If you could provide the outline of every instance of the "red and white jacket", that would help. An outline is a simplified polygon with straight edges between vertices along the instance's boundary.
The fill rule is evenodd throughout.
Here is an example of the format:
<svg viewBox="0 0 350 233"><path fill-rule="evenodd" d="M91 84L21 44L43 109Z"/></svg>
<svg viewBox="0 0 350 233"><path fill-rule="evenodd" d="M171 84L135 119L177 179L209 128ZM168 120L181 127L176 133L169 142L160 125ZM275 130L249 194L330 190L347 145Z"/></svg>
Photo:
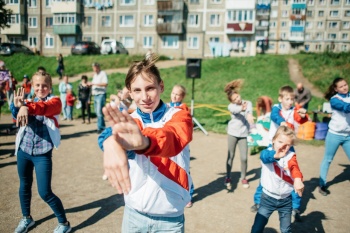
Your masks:
<svg viewBox="0 0 350 233"><path fill-rule="evenodd" d="M260 156L262 165L261 178L261 184L263 188L263 192L268 195L276 199L282 199L288 197L294 189L293 183L295 178L304 178L299 168L295 153L293 147L287 152L286 156L278 160L274 158L275 152L271 146L266 149L262 151Z"/></svg>
<svg viewBox="0 0 350 233"><path fill-rule="evenodd" d="M129 207L152 216L175 217L182 215L184 212L184 208L191 199L189 191L192 181L189 171L189 160L190 154L187 146L192 139L193 127L192 119L188 111L177 108L170 107L163 103L151 114L147 114L143 113L138 109L131 114L141 130L142 134L146 136L150 139L150 146L146 150L138 151L128 151L129 172L131 181L131 190L128 195L124 195L125 204ZM111 134L111 129L109 126L99 137L99 145L103 150L103 143Z"/></svg>

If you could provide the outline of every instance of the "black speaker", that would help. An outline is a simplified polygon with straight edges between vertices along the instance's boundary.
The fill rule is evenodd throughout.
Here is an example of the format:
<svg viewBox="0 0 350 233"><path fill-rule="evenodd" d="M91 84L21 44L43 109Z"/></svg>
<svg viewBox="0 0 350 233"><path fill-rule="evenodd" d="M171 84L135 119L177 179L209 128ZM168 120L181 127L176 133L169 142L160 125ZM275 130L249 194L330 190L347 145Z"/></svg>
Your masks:
<svg viewBox="0 0 350 233"><path fill-rule="evenodd" d="M202 59L198 58L187 58L186 65L186 74L187 78L200 78L201 76L201 63Z"/></svg>

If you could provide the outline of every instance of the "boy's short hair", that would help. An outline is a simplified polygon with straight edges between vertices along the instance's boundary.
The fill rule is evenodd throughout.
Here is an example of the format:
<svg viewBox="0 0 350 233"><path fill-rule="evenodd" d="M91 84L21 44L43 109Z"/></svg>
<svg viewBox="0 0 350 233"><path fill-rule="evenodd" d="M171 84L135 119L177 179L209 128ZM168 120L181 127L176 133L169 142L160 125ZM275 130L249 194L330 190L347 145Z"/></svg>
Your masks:
<svg viewBox="0 0 350 233"><path fill-rule="evenodd" d="M294 97L295 93L294 95L294 90L291 86L287 85L283 86L279 89L279 97L282 97L286 95L293 95Z"/></svg>
<svg viewBox="0 0 350 233"><path fill-rule="evenodd" d="M293 145L296 138L296 136L294 130L287 126L279 126L277 129L277 130L272 140L275 140L278 136L282 134L287 136L291 138L292 139L292 143Z"/></svg>
<svg viewBox="0 0 350 233"><path fill-rule="evenodd" d="M159 56L153 53L152 53L150 57L149 58L145 58L141 61L134 61L130 67L126 76L125 83L126 88L130 91L131 84L138 75L143 75L141 76L145 79L151 80L159 84L163 82L160 76L160 73L158 69L155 65L156 61L158 60Z"/></svg>

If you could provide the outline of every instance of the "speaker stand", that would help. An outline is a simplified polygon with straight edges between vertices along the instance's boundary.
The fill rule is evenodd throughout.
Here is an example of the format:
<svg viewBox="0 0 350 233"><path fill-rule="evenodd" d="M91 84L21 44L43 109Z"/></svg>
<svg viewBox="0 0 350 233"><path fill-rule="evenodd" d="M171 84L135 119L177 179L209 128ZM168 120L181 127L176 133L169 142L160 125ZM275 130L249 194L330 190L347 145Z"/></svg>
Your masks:
<svg viewBox="0 0 350 233"><path fill-rule="evenodd" d="M192 78L192 91L191 108L191 112L192 120L197 127L200 128L203 133L208 136L208 133L204 128L198 121L194 116L194 83L195 78ZM195 126L194 130L196 128Z"/></svg>

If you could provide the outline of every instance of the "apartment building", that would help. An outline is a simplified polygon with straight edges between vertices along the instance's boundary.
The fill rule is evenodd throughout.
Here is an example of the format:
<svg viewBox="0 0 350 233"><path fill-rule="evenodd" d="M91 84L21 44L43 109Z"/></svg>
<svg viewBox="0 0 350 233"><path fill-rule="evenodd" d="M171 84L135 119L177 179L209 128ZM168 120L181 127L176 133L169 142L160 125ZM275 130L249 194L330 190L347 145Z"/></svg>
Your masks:
<svg viewBox="0 0 350 233"><path fill-rule="evenodd" d="M232 56L255 56L257 52L263 52L277 54L288 54L303 51L323 51L327 49L335 51L349 51L350 5L350 0L293 0L119 0L6 0L6 7L13 11L9 21L11 28L0 29L0 38L1 42L21 43L46 56L53 56L59 53L66 55L70 54L71 45L75 42L80 40L93 41L100 45L104 38L116 39L122 42L131 54L144 54L150 49L154 52L176 58L197 57Z"/></svg>

